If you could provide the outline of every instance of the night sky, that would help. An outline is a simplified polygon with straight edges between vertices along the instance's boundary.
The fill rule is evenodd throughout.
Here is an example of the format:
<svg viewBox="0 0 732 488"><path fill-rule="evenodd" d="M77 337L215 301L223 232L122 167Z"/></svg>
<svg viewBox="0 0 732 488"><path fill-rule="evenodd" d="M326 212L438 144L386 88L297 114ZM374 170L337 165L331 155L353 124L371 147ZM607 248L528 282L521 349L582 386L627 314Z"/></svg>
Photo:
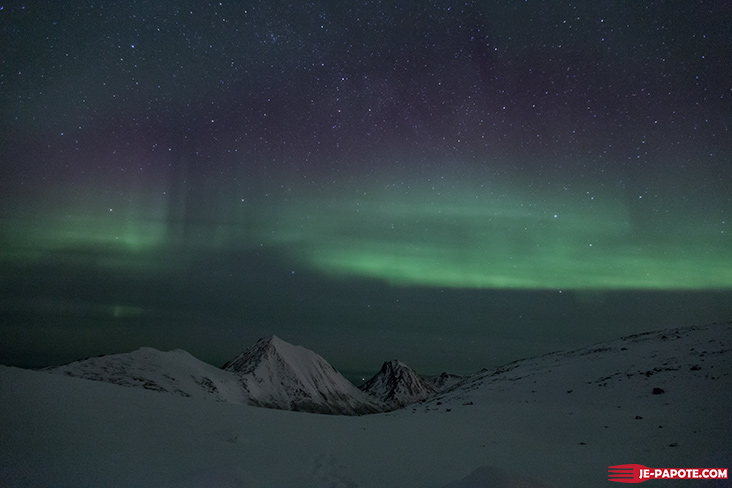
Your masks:
<svg viewBox="0 0 732 488"><path fill-rule="evenodd" d="M732 4L726 1L483 1L149 2L12 2L0 7L0 363L36 367L140 347L181 348L206 361L220 365L262 336L273 334L315 350L351 378L376 372L382 361L397 357L424 373L467 373L523 357L653 329L732 320Z"/></svg>

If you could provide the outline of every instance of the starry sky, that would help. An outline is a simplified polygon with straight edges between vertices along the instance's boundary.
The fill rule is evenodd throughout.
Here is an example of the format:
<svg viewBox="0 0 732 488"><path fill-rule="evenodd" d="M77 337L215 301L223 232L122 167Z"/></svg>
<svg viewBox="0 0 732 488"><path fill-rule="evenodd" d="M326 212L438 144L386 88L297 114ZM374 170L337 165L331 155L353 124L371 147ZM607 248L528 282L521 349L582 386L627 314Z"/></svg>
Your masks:
<svg viewBox="0 0 732 488"><path fill-rule="evenodd" d="M475 1L155 2L82 0L70 3L31 1L0 5L0 364L42 366L140 347L182 348L213 364L223 363L262 336L273 334L315 350L352 378L375 372L383 361L397 357L424 373L469 372L528 356L655 328L732 320L732 7L727 1Z"/></svg>

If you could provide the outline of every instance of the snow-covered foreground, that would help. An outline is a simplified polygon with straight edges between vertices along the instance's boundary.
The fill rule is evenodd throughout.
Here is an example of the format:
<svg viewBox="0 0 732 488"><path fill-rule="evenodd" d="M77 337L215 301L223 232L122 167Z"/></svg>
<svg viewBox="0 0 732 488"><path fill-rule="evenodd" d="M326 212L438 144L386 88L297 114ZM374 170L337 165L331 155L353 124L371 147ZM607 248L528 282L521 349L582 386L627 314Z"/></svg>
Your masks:
<svg viewBox="0 0 732 488"><path fill-rule="evenodd" d="M632 463L671 468L732 467L732 327L728 324L646 334L580 350L519 361L498 370L481 373L436 398L389 413L349 417L274 410L181 396L28 370L0 367L0 486L27 487L419 487L583 487L608 486L608 465ZM644 486L729 486L729 482L648 481Z"/></svg>

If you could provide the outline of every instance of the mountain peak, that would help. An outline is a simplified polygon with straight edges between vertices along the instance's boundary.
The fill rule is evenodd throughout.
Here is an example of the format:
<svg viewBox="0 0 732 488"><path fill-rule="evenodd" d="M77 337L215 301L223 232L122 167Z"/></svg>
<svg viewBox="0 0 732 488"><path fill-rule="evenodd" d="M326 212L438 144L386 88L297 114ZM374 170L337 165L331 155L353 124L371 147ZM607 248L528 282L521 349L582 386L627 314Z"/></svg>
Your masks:
<svg viewBox="0 0 732 488"><path fill-rule="evenodd" d="M284 344L288 344L289 346L289 343L288 343L277 336L273 334L267 337L260 339L265 341L271 344L276 347L277 346Z"/></svg>
<svg viewBox="0 0 732 488"><path fill-rule="evenodd" d="M269 344L280 354L291 356L295 355L311 353L316 354L303 347L299 345L292 344L282 339L275 335L269 336Z"/></svg>
<svg viewBox="0 0 732 488"><path fill-rule="evenodd" d="M423 400L435 394L435 389L419 375L405 364L397 359L395 359L384 363L377 374L360 387L360 389L381 401L395 407L400 407Z"/></svg>
<svg viewBox="0 0 732 488"><path fill-rule="evenodd" d="M357 414L372 413L383 410L383 406L356 388L319 355L301 346L295 346L273 335L262 339L235 358L225 364L222 369L235 374L255 405L288 410L299 410L319 413L352 415Z"/></svg>
<svg viewBox="0 0 732 488"><path fill-rule="evenodd" d="M383 363L382 368L401 369L403 368L410 369L406 364L397 359L392 359L394 360L387 361Z"/></svg>

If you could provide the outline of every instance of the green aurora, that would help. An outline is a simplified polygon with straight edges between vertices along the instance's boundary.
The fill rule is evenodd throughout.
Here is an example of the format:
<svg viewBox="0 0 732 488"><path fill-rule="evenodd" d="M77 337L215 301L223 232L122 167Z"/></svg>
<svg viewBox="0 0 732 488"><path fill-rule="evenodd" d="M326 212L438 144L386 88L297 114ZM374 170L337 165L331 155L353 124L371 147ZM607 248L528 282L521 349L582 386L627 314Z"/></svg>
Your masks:
<svg viewBox="0 0 732 488"><path fill-rule="evenodd" d="M350 277L376 279L397 286L532 290L707 290L732 288L732 239L716 218L701 219L688 211L641 214L619 192L580 192L568 189L540 189L506 185L489 189L444 183L439 187L429 183L414 187L361 185L358 191L313 195L302 189L290 188L275 201L237 202L222 212L222 203L214 204L206 221L185 222L172 218L172 206L160 201L150 202L143 213L139 203L92 213L72 208L29 222L24 220L7 223L3 259L31 263L53 253L55 259L92 260L95 266L113 271L176 272L203 256L224 252L259 249L276 252L294 269L303 267L334 278ZM224 221L216 216L226 214Z"/></svg>

